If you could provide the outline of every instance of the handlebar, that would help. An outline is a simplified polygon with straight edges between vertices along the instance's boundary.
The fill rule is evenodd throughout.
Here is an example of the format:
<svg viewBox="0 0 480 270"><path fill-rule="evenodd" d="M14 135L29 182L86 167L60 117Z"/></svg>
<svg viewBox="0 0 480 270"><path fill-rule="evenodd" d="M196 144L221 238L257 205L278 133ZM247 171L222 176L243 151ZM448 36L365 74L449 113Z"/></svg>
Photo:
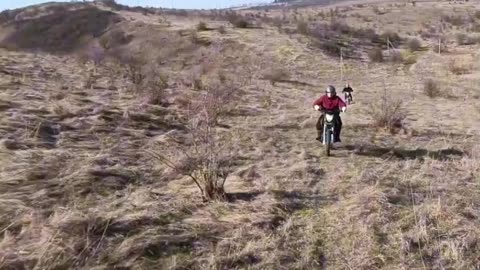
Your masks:
<svg viewBox="0 0 480 270"><path fill-rule="evenodd" d="M321 113L328 114L332 114L341 113L341 110L337 109L335 110L328 110L321 108L320 111Z"/></svg>

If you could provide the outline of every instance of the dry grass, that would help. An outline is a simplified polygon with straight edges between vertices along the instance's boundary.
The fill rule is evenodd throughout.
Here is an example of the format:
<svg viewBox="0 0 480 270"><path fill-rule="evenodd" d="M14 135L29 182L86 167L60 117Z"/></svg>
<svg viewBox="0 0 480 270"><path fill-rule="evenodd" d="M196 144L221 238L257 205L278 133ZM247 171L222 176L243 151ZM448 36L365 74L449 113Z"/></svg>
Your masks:
<svg viewBox="0 0 480 270"><path fill-rule="evenodd" d="M370 48L387 48L384 39L375 33L391 32L402 35L418 26L418 17L433 27L437 24L439 11L451 12L452 5L445 4L422 2L416 6L397 4L387 7L391 14L372 17L372 8L329 8L313 7L293 9L270 8L266 11L238 10L235 16L249 21L262 20L264 28L229 29L227 34L194 31L199 19L212 27L228 24L228 12L157 10L157 15L116 6L123 21L100 35L97 43L85 48L85 61L77 61L72 54L52 54L19 50L0 52L0 269L424 269L479 269L480 150L478 146L480 115L476 97L477 76L475 46L455 46L455 31L447 27L439 29L452 53L403 52L402 63L415 56L416 64L409 66L380 62L373 64L366 62ZM316 113L310 107L325 85L341 83L338 48L344 49L343 79L354 85L355 102L343 116L342 142L327 159L315 137ZM309 23L309 37L295 35L297 23L319 13L325 16ZM468 66L468 73L458 77L448 74L451 59ZM467 99L429 99L423 95L451 90ZM330 43L333 57L317 51L315 40ZM282 19L282 32L275 31L274 18ZM264 77L271 72L273 81L289 81L273 85ZM466 9L456 6L458 15L468 18ZM172 23L167 27L158 21L160 17ZM426 78L435 78L434 83L422 85Z"/></svg>

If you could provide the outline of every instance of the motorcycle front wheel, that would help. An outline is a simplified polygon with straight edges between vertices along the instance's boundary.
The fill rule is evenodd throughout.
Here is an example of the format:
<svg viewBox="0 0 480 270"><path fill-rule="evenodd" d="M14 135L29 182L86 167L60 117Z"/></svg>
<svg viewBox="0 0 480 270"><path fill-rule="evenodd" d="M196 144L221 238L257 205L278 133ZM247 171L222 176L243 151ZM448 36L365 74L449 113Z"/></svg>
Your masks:
<svg viewBox="0 0 480 270"><path fill-rule="evenodd" d="M329 129L326 130L325 139L325 154L328 156L330 156L331 147L331 143L332 131Z"/></svg>

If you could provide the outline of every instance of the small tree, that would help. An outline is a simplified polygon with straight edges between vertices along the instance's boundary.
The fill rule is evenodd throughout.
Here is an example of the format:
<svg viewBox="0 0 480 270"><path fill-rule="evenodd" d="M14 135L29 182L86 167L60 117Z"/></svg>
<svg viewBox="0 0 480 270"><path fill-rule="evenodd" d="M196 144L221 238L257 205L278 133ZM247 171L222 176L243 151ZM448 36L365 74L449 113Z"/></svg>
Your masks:
<svg viewBox="0 0 480 270"><path fill-rule="evenodd" d="M205 31L209 30L206 23L204 22L199 22L197 25L196 29L198 30L196 31Z"/></svg>
<svg viewBox="0 0 480 270"><path fill-rule="evenodd" d="M373 62L383 62L384 60L383 53L382 49L378 48L375 48L368 53L369 59Z"/></svg>
<svg viewBox="0 0 480 270"><path fill-rule="evenodd" d="M271 85L275 85L275 83L284 81L289 79L290 75L289 75L288 71L282 68L274 68L266 73L264 77L268 80L270 81Z"/></svg>
<svg viewBox="0 0 480 270"><path fill-rule="evenodd" d="M434 98L440 95L440 90L436 82L432 79L429 79L425 81L424 86L424 94L431 98Z"/></svg>
<svg viewBox="0 0 480 270"><path fill-rule="evenodd" d="M413 52L415 51L419 51L420 50L422 46L419 40L414 38L412 39L410 39L407 44L408 49Z"/></svg>
<svg viewBox="0 0 480 270"><path fill-rule="evenodd" d="M205 201L220 200L226 200L226 195L224 185L231 170L233 155L231 147L231 133L221 133L216 127L219 118L228 108L233 99L237 89L231 84L226 84L218 82L220 84L212 84L207 91L195 99L196 101L189 104L187 112L186 135L183 140L173 139L172 142L176 146L170 148L169 151L176 150L168 155L162 154L159 152L150 152L155 158L178 174L188 176L195 184L201 193L202 197ZM162 153L169 150L162 149Z"/></svg>
<svg viewBox="0 0 480 270"><path fill-rule="evenodd" d="M373 124L377 127L387 128L392 133L399 129L403 127L403 122L406 117L404 112L403 101L394 99L387 91L386 87L384 87L384 93L373 105L369 107L369 113L373 119Z"/></svg>
<svg viewBox="0 0 480 270"><path fill-rule="evenodd" d="M304 21L299 21L297 24L297 30L300 34L304 35L308 35L309 33L309 29L308 24Z"/></svg>

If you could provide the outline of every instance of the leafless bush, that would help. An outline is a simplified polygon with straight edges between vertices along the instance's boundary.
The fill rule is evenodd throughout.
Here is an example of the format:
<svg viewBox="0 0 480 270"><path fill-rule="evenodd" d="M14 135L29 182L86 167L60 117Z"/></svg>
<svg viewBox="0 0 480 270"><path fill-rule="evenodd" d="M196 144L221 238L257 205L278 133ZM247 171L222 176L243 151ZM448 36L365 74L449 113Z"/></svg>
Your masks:
<svg viewBox="0 0 480 270"><path fill-rule="evenodd" d="M187 112L187 134L182 143L177 143L173 148L177 151L169 156L162 154L152 152L152 155L176 172L183 175L190 177L201 193L203 199L207 201L218 200L226 200L226 195L224 185L231 170L233 154L229 148L231 144L231 134L222 134L215 128L219 118L224 112L228 110L236 92L236 88L233 83L219 82L210 85L206 91L201 96L196 98L196 102L191 103Z"/></svg>
<svg viewBox="0 0 480 270"><path fill-rule="evenodd" d="M239 28L249 28L251 25L249 21L247 19L240 15L232 11L227 13L227 19L234 27Z"/></svg>
<svg viewBox="0 0 480 270"><path fill-rule="evenodd" d="M374 48L368 53L369 59L373 62L382 62L384 61L383 52L381 48Z"/></svg>
<svg viewBox="0 0 480 270"><path fill-rule="evenodd" d="M265 79L269 80L272 85L275 85L275 83L284 81L289 79L290 75L289 75L288 71L282 68L273 68L272 70L268 71L265 75Z"/></svg>
<svg viewBox="0 0 480 270"><path fill-rule="evenodd" d="M194 44L203 46L207 46L211 45L211 42L207 37L201 36L200 35L193 31L190 34L190 41Z"/></svg>
<svg viewBox="0 0 480 270"><path fill-rule="evenodd" d="M141 91L140 93L145 99L148 104L159 105L164 104L165 100L165 91L168 87L168 76L164 73L161 72L161 69L158 65L151 64L145 68L145 78L141 86Z"/></svg>
<svg viewBox="0 0 480 270"><path fill-rule="evenodd" d="M218 32L221 34L226 34L227 31L226 30L225 26L221 25L223 26L221 26L218 28Z"/></svg>
<svg viewBox="0 0 480 270"><path fill-rule="evenodd" d="M404 58L401 52L396 50L391 50L389 54L389 60L394 63L400 63L404 62Z"/></svg>
<svg viewBox="0 0 480 270"><path fill-rule="evenodd" d="M440 96L440 90L438 86L437 82L432 79L429 79L424 82L424 92L428 97L433 98Z"/></svg>
<svg viewBox="0 0 480 270"><path fill-rule="evenodd" d="M137 87L140 87L143 83L146 77L144 71L145 61L142 59L127 56L124 60L124 65L126 69L126 75L130 82Z"/></svg>
<svg viewBox="0 0 480 270"><path fill-rule="evenodd" d="M304 21L299 21L297 24L297 30L300 34L307 35L309 34L309 29L308 24Z"/></svg>
<svg viewBox="0 0 480 270"><path fill-rule="evenodd" d="M119 46L125 45L129 43L133 40L133 36L132 35L128 35L124 32L121 30L114 30L104 35L98 40L104 49L111 49L115 48Z"/></svg>
<svg viewBox="0 0 480 270"><path fill-rule="evenodd" d="M209 30L206 23L204 22L199 22L196 27L197 31L205 31Z"/></svg>
<svg viewBox="0 0 480 270"><path fill-rule="evenodd" d="M393 132L403 127L403 122L406 117L404 110L403 103L401 100L397 100L388 93L386 87L383 94L373 105L369 107L369 113L373 119L373 122L376 127L386 128Z"/></svg>
<svg viewBox="0 0 480 270"><path fill-rule="evenodd" d="M458 46L459 45L471 45L480 43L480 36L470 36L464 33L457 33L456 38Z"/></svg>
<svg viewBox="0 0 480 270"><path fill-rule="evenodd" d="M398 34L398 33L391 31L385 31L385 32L380 35L380 36L383 40L387 40L392 44L395 46L401 45L402 39Z"/></svg>
<svg viewBox="0 0 480 270"><path fill-rule="evenodd" d="M475 11L474 16L475 18L480 19L480 10L476 10L478 11Z"/></svg>
<svg viewBox="0 0 480 270"><path fill-rule="evenodd" d="M443 15L441 19L446 22L450 24L459 27L457 26L462 26L466 24L467 22L465 18L463 16L459 15Z"/></svg>
<svg viewBox="0 0 480 270"><path fill-rule="evenodd" d="M414 38L412 39L410 39L407 44L408 49L413 52L416 51L420 50L422 46L419 40Z"/></svg>
<svg viewBox="0 0 480 270"><path fill-rule="evenodd" d="M470 73L472 69L472 67L470 64L461 62L454 59L448 62L448 70L452 73L456 75L461 75Z"/></svg>

